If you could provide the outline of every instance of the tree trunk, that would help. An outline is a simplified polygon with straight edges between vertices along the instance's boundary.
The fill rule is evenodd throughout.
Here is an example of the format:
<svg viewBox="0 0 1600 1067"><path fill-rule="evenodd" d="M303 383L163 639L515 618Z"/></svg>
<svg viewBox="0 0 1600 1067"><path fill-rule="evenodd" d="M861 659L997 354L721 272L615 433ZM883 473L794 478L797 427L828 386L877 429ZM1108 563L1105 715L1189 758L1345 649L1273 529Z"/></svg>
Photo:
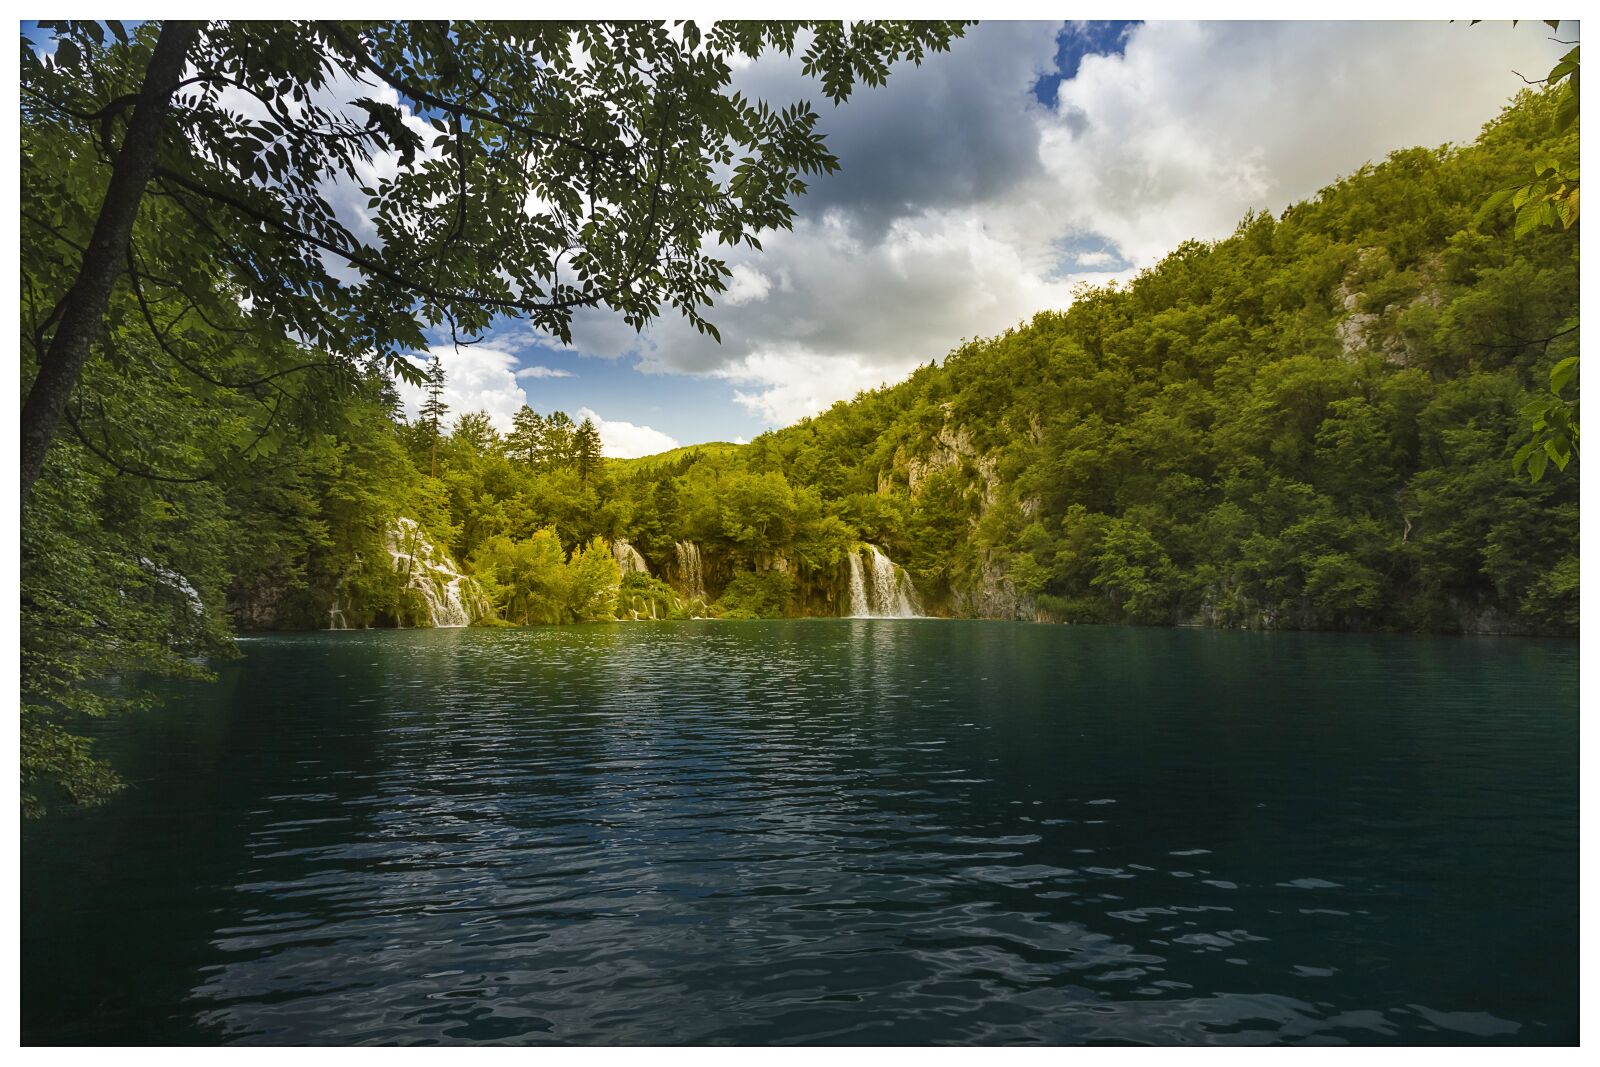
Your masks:
<svg viewBox="0 0 1600 1067"><path fill-rule="evenodd" d="M201 22L170 21L163 23L106 190L106 194L76 280L64 300L61 316L22 410L22 499L25 503L41 471L48 446L90 354L92 341L103 327L111 291L121 271L138 207L154 168L170 104L185 65L188 50L198 36Z"/></svg>

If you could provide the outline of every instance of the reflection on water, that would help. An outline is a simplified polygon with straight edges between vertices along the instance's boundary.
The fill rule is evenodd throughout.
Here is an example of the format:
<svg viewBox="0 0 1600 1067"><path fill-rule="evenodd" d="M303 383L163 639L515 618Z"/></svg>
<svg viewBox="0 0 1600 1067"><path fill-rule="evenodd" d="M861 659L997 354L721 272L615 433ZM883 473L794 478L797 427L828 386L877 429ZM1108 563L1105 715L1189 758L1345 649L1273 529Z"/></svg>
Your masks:
<svg viewBox="0 0 1600 1067"><path fill-rule="evenodd" d="M1571 1042L1576 1036L1576 645L1554 642L1163 631L897 619L310 635L252 640L216 686L176 686L163 712L107 726L104 744L136 786L113 806L30 825L25 836L24 1039L31 1042L1134 1042L1177 1043Z"/></svg>

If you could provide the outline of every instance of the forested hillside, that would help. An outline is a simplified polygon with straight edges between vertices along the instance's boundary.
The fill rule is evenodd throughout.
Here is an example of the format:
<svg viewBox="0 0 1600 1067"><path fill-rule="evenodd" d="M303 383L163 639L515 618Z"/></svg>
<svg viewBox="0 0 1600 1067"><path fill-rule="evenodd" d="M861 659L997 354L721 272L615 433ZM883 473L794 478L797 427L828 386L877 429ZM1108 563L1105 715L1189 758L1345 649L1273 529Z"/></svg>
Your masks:
<svg viewBox="0 0 1600 1067"><path fill-rule="evenodd" d="M660 615L842 614L866 542L903 566L926 613L1072 622L1573 633L1578 615L1578 465L1533 482L1511 464L1529 430L1520 410L1578 344L1578 231L1513 234L1511 215L1479 209L1547 152L1575 156L1576 128L1551 145L1549 100L1527 93L1471 146L1403 150L1275 216L1250 215L1227 241L1186 244L1126 285L1081 290L1071 307L932 361L904 380L743 446L713 445L634 462L596 459L569 419L525 416L508 438L477 413L436 411L407 423L382 371L355 371L262 336L221 290L213 307L186 305L150 276L114 293L112 321L162 326L123 330L116 356L90 363L26 512L22 533L22 679L29 708L97 711L127 694L86 684L129 669L198 672L196 656L227 653L231 629L427 624L434 601L452 597L480 622L527 623ZM31 296L64 288L70 246L88 230L75 161L43 129L24 125L23 330L46 329L50 305ZM88 799L108 782L52 712L29 719L24 778L62 780L69 794ZM422 546L397 541L398 519L413 521Z"/></svg>
<svg viewBox="0 0 1600 1067"><path fill-rule="evenodd" d="M1003 337L970 343L904 382L757 441L731 466L819 491L825 508L905 563L924 593L954 612L1138 623L1570 632L1577 624L1578 471L1535 484L1513 473L1512 457L1527 434L1519 409L1546 385L1551 366L1579 349L1577 230L1512 235L1510 217L1479 211L1493 190L1517 182L1541 154L1575 153L1575 143L1549 145L1548 101L1527 94L1467 148L1400 151L1283 213L1246 217L1228 241L1187 244L1124 287L1082 291L1066 313L1046 313Z"/></svg>
<svg viewBox="0 0 1600 1067"><path fill-rule="evenodd" d="M1578 349L1577 231L1513 235L1510 217L1480 211L1491 193L1525 175L1533 158L1575 148L1549 144L1548 101L1527 94L1468 147L1401 151L1282 213L1247 217L1228 241L1187 244L1126 286L1082 291L1067 312L1045 314L999 338L972 342L893 387L873 392L741 448L628 467L598 525L572 531L628 537L666 564L671 541L686 538L759 565L760 552L789 554L803 594L809 574L827 586L854 540L875 542L908 568L928 607L952 614L1136 623L1571 633L1577 624L1578 469L1535 483L1513 471L1512 457L1528 434L1520 409L1546 386L1550 367ZM818 608L815 595L787 608Z"/></svg>

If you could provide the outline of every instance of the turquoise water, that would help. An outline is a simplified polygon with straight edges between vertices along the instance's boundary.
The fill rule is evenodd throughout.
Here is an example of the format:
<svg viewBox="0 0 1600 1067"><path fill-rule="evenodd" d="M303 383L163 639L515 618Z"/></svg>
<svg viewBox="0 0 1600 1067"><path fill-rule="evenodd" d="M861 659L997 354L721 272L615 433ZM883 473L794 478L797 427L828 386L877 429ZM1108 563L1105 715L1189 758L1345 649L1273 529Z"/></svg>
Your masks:
<svg viewBox="0 0 1600 1067"><path fill-rule="evenodd" d="M1577 645L1569 642L1322 634L1263 634L903 620L811 621L336 633L250 639L217 683L169 685L163 709L98 726L102 747L133 785L109 806L24 825L23 1037L26 1042L1088 1043L1571 1042L1577 1038Z"/></svg>

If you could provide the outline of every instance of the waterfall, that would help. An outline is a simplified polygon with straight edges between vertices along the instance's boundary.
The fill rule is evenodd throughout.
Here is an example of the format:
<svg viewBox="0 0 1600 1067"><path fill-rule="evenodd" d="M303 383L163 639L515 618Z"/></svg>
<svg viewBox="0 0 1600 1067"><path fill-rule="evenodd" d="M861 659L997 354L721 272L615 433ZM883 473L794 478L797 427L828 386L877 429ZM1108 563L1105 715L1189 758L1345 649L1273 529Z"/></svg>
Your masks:
<svg viewBox="0 0 1600 1067"><path fill-rule="evenodd" d="M329 610L329 630L350 630L349 626L342 610L339 605L336 597Z"/></svg>
<svg viewBox="0 0 1600 1067"><path fill-rule="evenodd" d="M459 571L447 553L432 544L414 520L402 516L387 530L387 546L397 571L405 575L408 587L417 591L428 605L432 625L436 627L465 627L476 618L489 613L486 598L475 580Z"/></svg>
<svg viewBox="0 0 1600 1067"><path fill-rule="evenodd" d="M851 617L881 617L906 618L919 616L915 588L908 575L875 545L865 544L849 554L849 607ZM867 565L863 566L862 554L867 556Z"/></svg>
<svg viewBox="0 0 1600 1067"><path fill-rule="evenodd" d="M619 539L613 542L613 552L618 564L622 577L635 573L649 577L650 573L647 563L639 552L627 540Z"/></svg>
<svg viewBox="0 0 1600 1067"><path fill-rule="evenodd" d="M872 557L873 571L874 613L892 617L915 617L918 613L913 585L903 569L894 564L890 558L874 545L865 546Z"/></svg>
<svg viewBox="0 0 1600 1067"><path fill-rule="evenodd" d="M696 543L692 541L676 542L675 547L679 583L686 597L703 601L708 601L704 584L700 552Z"/></svg>
<svg viewBox="0 0 1600 1067"><path fill-rule="evenodd" d="M160 583L167 586L182 595L193 613L197 615L204 615L204 605L198 592L188 579L176 571L161 565L146 557L140 557L138 562L143 569L155 576Z"/></svg>
<svg viewBox="0 0 1600 1067"><path fill-rule="evenodd" d="M853 549L848 556L850 576L849 592L850 596L849 614L853 617L864 617L872 614L867 594L859 552Z"/></svg>

